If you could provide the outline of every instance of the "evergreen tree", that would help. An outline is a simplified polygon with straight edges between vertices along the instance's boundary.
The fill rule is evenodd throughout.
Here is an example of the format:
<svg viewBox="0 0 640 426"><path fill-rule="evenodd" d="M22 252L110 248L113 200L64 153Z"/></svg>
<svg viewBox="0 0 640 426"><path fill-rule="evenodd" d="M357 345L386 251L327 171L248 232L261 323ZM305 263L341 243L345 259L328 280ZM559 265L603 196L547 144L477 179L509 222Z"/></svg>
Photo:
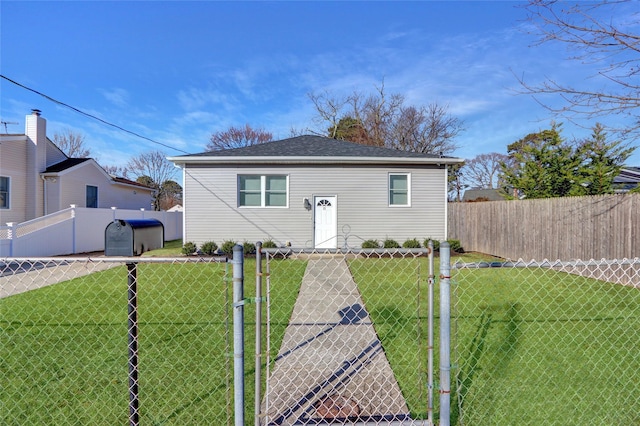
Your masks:
<svg viewBox="0 0 640 426"><path fill-rule="evenodd" d="M609 194L614 193L613 182L614 178L619 175L621 169L625 162L634 151L636 147L629 147L620 141L608 142L606 133L603 126L598 123L594 126L592 136L580 143L577 148L577 155L583 160L579 171L580 187L582 191L582 195L590 195Z"/></svg>
<svg viewBox="0 0 640 426"><path fill-rule="evenodd" d="M519 196L523 196L527 198L542 198L559 197L579 194L579 180L577 174L580 164L580 159L576 154L571 146L567 144L561 136L561 125L553 124L552 128L528 135L524 138L508 146L508 154L510 161L502 163L505 182L507 186L516 190Z"/></svg>

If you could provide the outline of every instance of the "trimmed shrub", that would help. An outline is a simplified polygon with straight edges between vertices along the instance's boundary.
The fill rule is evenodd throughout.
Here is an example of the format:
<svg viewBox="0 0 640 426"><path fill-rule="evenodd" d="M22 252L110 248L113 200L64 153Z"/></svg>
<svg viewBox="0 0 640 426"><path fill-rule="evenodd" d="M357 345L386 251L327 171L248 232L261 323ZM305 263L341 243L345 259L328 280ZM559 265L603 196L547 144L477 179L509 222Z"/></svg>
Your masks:
<svg viewBox="0 0 640 426"><path fill-rule="evenodd" d="M459 240L450 239L452 240L447 240L450 246L451 251L461 253L465 252L464 251Z"/></svg>
<svg viewBox="0 0 640 426"><path fill-rule="evenodd" d="M243 244L244 255L253 254L256 252L256 247L254 243L249 242L245 241Z"/></svg>
<svg viewBox="0 0 640 426"><path fill-rule="evenodd" d="M197 250L197 246L192 242L188 242L184 244L182 248L182 253L185 255L190 255L194 254Z"/></svg>
<svg viewBox="0 0 640 426"><path fill-rule="evenodd" d="M201 252L208 255L213 255L217 252L218 247L216 243L212 241L207 241L201 245Z"/></svg>
<svg viewBox="0 0 640 426"><path fill-rule="evenodd" d="M388 238L383 241L383 247L387 249L394 248L401 248L400 244L396 241L392 239Z"/></svg>
<svg viewBox="0 0 640 426"><path fill-rule="evenodd" d="M362 245L360 246L364 249L375 249L380 248L380 243L379 241L374 239L370 239L370 240L363 241Z"/></svg>
<svg viewBox="0 0 640 426"><path fill-rule="evenodd" d="M228 241L224 241L220 249L223 254L227 256L232 256L233 254L233 249L237 242L232 240L226 240Z"/></svg>
<svg viewBox="0 0 640 426"><path fill-rule="evenodd" d="M265 248L278 248L277 244L272 240L270 239L268 239L262 242L262 247Z"/></svg>
<svg viewBox="0 0 640 426"><path fill-rule="evenodd" d="M402 245L403 248L421 248L421 245L418 239L414 238L413 239L409 239L405 241Z"/></svg>
<svg viewBox="0 0 640 426"><path fill-rule="evenodd" d="M438 251L439 250L439 246L440 244L438 240L434 240L431 238L426 238L424 241L424 247L427 248L428 248L428 244L431 239L433 241L433 245L434 251Z"/></svg>

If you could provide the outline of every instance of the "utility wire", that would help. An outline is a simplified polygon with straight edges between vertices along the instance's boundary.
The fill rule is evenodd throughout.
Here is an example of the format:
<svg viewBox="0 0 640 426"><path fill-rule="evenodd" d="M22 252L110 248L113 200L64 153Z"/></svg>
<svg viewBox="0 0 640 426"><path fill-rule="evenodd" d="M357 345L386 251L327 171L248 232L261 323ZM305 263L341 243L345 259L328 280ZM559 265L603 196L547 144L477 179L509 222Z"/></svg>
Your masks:
<svg viewBox="0 0 640 426"><path fill-rule="evenodd" d="M53 98L36 90L19 83L5 76L0 74L0 77L22 88L37 94L52 102L70 109L76 112L99 121L104 124L148 141L185 154L189 154L188 152L154 140L104 120L65 103L64 103Z"/></svg>

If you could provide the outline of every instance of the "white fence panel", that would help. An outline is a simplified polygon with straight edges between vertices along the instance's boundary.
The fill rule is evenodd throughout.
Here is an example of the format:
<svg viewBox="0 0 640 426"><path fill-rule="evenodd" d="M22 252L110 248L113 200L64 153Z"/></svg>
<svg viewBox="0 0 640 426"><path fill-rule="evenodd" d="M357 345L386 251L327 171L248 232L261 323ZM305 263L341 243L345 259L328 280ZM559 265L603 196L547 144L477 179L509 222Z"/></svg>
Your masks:
<svg viewBox="0 0 640 426"><path fill-rule="evenodd" d="M13 240L13 257L34 256L51 256L67 254L73 254L73 240L71 237L73 230L73 219L68 219L64 221L56 223L40 229L34 230Z"/></svg>
<svg viewBox="0 0 640 426"><path fill-rule="evenodd" d="M82 208L76 208L75 227L75 253L85 253L104 250L104 240L105 230L108 224L114 220L114 211L106 209Z"/></svg>
<svg viewBox="0 0 640 426"><path fill-rule="evenodd" d="M182 238L182 212L175 212L136 210L82 208L73 207L55 213L10 227L6 226L0 227L0 257L52 256L70 254L86 253L104 250L104 240L105 230L109 223L115 219L157 219L163 223L165 242Z"/></svg>

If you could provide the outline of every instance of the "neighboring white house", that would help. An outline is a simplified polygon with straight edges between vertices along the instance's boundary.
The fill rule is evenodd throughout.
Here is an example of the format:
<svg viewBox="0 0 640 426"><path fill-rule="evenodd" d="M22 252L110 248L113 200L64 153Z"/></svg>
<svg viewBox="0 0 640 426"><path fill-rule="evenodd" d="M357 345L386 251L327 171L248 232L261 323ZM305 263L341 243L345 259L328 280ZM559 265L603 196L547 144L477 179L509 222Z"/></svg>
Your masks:
<svg viewBox="0 0 640 426"><path fill-rule="evenodd" d="M111 176L91 158L69 158L46 136L46 120L40 116L40 111L34 109L32 114L26 116L25 134L0 134L0 224L11 222L20 223L68 208L72 204L81 207L132 209L150 208L152 204L153 189L129 180Z"/></svg>
<svg viewBox="0 0 640 426"><path fill-rule="evenodd" d="M199 245L211 239L219 244L227 240L256 242L270 239L282 246L289 243L293 247L326 248L359 247L363 240L392 238L400 243L411 238L424 239L428 237L440 240L447 238L447 165L462 163L463 159L416 153L362 145L316 136L302 136L241 148L168 158L183 169L184 241L191 241Z"/></svg>

